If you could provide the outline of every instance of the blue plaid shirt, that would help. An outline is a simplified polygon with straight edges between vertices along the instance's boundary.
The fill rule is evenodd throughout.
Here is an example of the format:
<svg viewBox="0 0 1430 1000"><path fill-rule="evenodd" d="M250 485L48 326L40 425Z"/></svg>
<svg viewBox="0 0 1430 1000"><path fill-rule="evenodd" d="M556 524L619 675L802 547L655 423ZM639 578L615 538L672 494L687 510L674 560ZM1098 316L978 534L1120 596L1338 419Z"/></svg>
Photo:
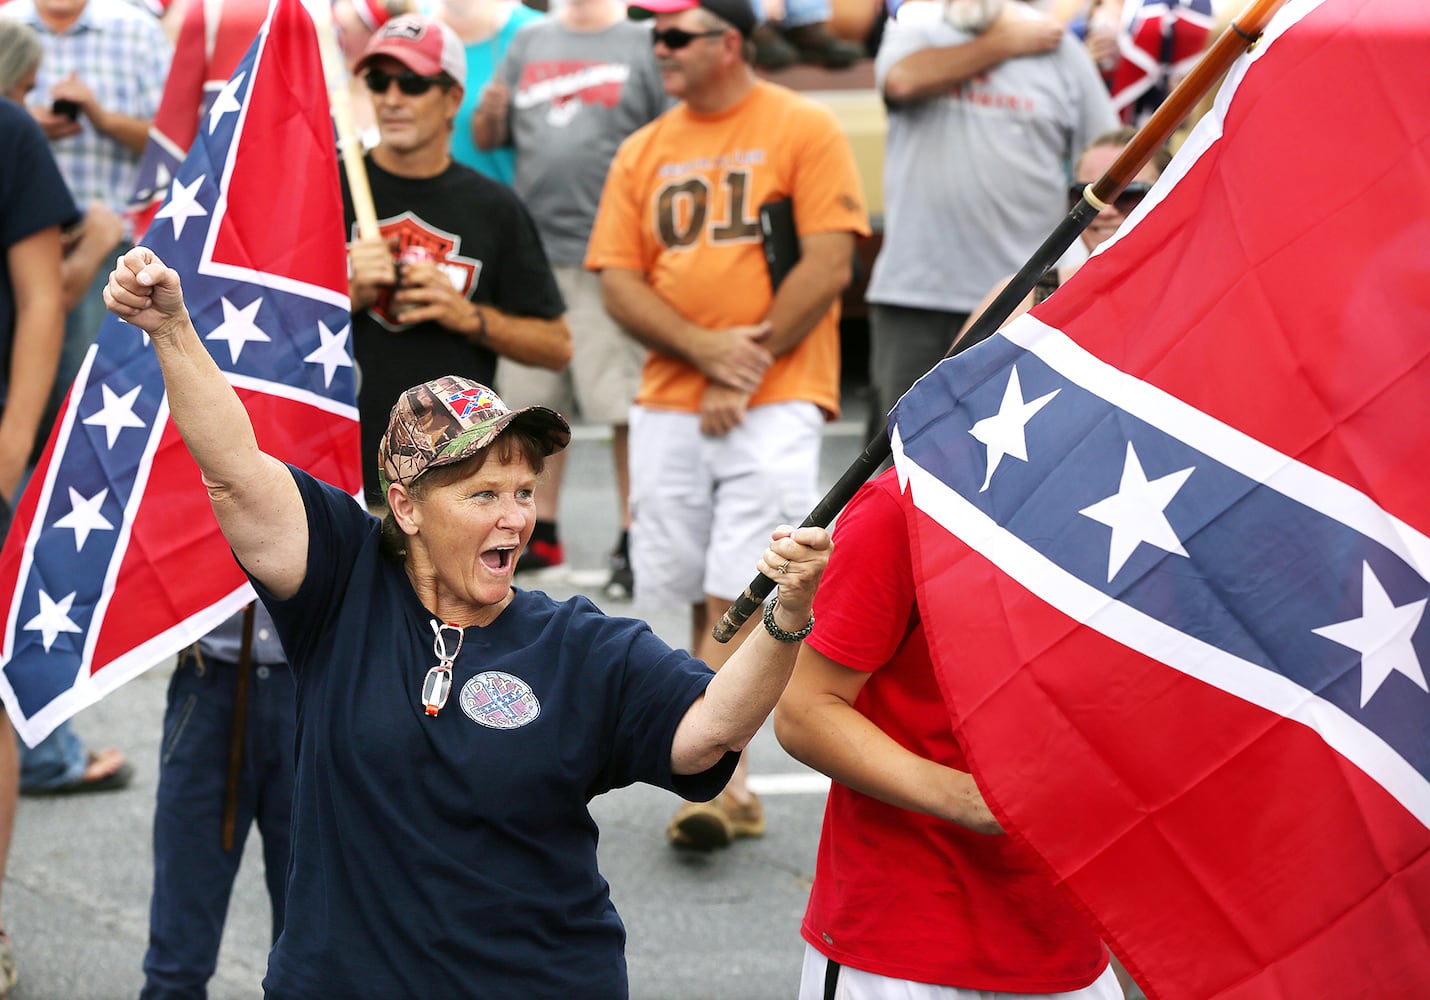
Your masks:
<svg viewBox="0 0 1430 1000"><path fill-rule="evenodd" d="M16 0L2 8L3 15L23 21L37 30L44 50L31 102L49 105L51 85L73 74L92 89L101 107L140 119L151 120L158 107L173 50L157 19L121 0L89 0L76 23L60 35L43 25L32 0ZM85 115L80 115L81 134L51 142L51 147L72 195L81 208L97 200L122 213L134 190L139 155L97 131Z"/></svg>

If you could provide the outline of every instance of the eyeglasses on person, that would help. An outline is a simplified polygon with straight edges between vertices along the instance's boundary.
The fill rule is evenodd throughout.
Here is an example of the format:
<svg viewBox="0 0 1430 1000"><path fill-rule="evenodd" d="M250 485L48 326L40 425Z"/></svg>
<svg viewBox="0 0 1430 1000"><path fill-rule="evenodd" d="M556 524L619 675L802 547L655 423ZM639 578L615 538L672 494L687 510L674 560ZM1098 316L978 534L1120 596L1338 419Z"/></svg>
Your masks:
<svg viewBox="0 0 1430 1000"><path fill-rule="evenodd" d="M395 80L401 93L408 96L420 96L426 93L434 86L441 86L445 84L445 78L441 76L424 76L407 69L395 74L379 69L371 69L364 75L364 81L368 89L375 94L384 94Z"/></svg>
<svg viewBox="0 0 1430 1000"><path fill-rule="evenodd" d="M421 696L426 715L435 717L447 702L452 684L452 667L462 647L464 632L462 627L432 619L429 623L434 632L434 653L439 662L427 672L422 685ZM455 647L448 650L448 638L455 632Z"/></svg>
<svg viewBox="0 0 1430 1000"><path fill-rule="evenodd" d="M1114 200L1112 204L1121 215L1129 215L1145 197L1151 189L1152 185L1145 182L1130 182ZM1070 209L1081 201L1088 184L1086 183L1073 182L1068 185L1068 203Z"/></svg>
<svg viewBox="0 0 1430 1000"><path fill-rule="evenodd" d="M683 29L673 27L652 32L652 44L662 44L669 50L675 51L686 47L698 38L715 37L723 35L727 29L715 29L698 32L690 32Z"/></svg>

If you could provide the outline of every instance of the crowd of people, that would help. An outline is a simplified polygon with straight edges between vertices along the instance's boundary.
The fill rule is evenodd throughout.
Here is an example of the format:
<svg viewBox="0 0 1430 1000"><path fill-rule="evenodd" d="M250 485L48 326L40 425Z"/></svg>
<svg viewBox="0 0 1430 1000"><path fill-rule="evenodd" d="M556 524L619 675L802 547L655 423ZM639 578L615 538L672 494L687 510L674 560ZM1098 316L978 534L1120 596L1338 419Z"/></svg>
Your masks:
<svg viewBox="0 0 1430 1000"><path fill-rule="evenodd" d="M869 57L888 115L882 246L869 278L871 433L883 433L884 412L929 369L1129 140L1108 91L1117 0L913 0L868 10L869 38L836 38L829 0L554 0L550 11L505 0L335 0L333 11L379 231L367 231L343 180L365 506L258 451L240 402L195 351L177 275L136 241L136 171L151 130L182 150L195 124L165 117L165 77L210 97L234 67L268 7L262 0L0 0L0 197L0 511L7 517L106 308L151 334L171 394L173 418L212 489L220 525L262 599L179 656L170 685L154 824L154 879L143 997L201 997L216 965L228 898L249 826L261 831L275 945L264 989L269 997L460 995L464 966L477 963L515 995L625 996L623 932L595 863L591 796L641 780L682 797L665 834L675 848L711 851L767 830L741 751L773 710L783 747L833 779L808 914L802 998L1041 996L1104 1000L1123 995L1098 937L998 828L972 781L938 694L913 595L907 537L891 474L865 486L834 534L793 528L816 501L821 434L840 411L840 305L870 226L854 156L832 112L763 73L801 61L837 70ZM568 571L559 518L569 424L564 414L609 428L617 524L603 597L636 608L689 607L689 651L670 649L637 620L609 618L584 599L556 603L534 589ZM90 751L67 723L33 750L0 733L0 888L18 793L72 794L125 788L134 768L119 750ZM757 569L778 584L778 598L724 645L709 630ZM1088 227L1086 250L1109 238L1166 163L1161 155ZM453 778L495 757L511 762L512 795L467 795ZM462 934L413 934L405 916L440 905ZM0 999L16 979L14 955L0 914ZM386 855L435 859L421 874L373 863ZM1078 263L1055 268L1023 309L1053 293ZM507 712L497 724L471 705L499 690ZM789 238L778 261L765 252L777 227ZM888 858L906 859L908 876L890 878Z"/></svg>

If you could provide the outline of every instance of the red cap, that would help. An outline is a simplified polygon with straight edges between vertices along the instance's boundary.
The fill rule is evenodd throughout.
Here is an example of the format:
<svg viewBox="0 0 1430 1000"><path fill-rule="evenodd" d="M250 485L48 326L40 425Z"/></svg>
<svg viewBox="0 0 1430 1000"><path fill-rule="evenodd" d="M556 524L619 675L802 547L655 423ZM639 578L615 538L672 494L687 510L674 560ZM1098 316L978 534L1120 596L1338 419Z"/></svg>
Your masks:
<svg viewBox="0 0 1430 1000"><path fill-rule="evenodd" d="M432 77L443 71L459 84L465 85L466 60L464 47L453 30L443 23L420 15L410 14L395 18L385 24L373 35L356 68L360 70L376 56L389 56L420 75Z"/></svg>

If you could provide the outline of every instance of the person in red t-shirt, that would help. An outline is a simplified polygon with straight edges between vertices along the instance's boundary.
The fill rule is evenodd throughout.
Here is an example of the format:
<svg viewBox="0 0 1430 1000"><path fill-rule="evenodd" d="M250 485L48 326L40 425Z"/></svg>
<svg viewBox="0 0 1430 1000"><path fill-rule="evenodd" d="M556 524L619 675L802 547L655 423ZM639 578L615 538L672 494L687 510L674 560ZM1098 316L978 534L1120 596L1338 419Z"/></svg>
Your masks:
<svg viewBox="0 0 1430 1000"><path fill-rule="evenodd" d="M799 1000L838 996L844 1000L953 1000L1040 996L1082 1000L1120 1000L1122 993L1097 932L1050 881L1031 854L1003 834L972 779L940 694L915 596L909 536L895 470L864 486L838 519L834 550L814 606L816 622L776 713L776 736L791 755L834 778L825 813L812 892L801 931L807 946Z"/></svg>

